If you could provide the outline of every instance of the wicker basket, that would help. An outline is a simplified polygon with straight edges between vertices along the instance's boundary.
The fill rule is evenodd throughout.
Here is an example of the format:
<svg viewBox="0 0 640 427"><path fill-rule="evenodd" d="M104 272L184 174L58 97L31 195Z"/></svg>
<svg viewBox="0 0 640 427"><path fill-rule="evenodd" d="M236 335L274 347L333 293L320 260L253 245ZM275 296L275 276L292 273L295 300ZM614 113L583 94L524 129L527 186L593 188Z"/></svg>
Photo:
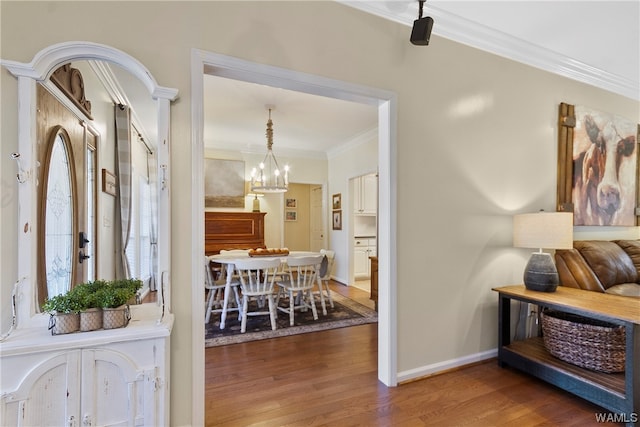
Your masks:
<svg viewBox="0 0 640 427"><path fill-rule="evenodd" d="M102 308L103 316L103 329L112 329L126 327L131 317L128 305L124 305L114 308Z"/></svg>
<svg viewBox="0 0 640 427"><path fill-rule="evenodd" d="M83 332L97 330L103 328L103 316L102 309L98 308L90 308L80 313L80 331Z"/></svg>
<svg viewBox="0 0 640 427"><path fill-rule="evenodd" d="M48 329L51 330L51 335L57 335L66 334L76 332L80 329L80 315L77 313L56 313L50 315L49 324Z"/></svg>
<svg viewBox="0 0 640 427"><path fill-rule="evenodd" d="M544 344L547 350L554 356L566 362L591 370L609 373L624 372L625 366L625 327L568 313L551 310L542 311L542 324Z"/></svg>

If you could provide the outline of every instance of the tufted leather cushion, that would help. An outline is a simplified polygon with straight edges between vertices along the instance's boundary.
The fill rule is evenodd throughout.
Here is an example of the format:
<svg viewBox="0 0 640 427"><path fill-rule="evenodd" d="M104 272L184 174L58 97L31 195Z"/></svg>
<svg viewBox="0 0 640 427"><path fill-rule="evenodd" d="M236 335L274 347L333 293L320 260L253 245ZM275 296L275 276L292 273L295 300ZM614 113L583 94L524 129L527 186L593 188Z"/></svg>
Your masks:
<svg viewBox="0 0 640 427"><path fill-rule="evenodd" d="M623 249L630 257L632 261L636 268L638 278L637 282L640 283L640 240L616 240L615 243Z"/></svg>
<svg viewBox="0 0 640 427"><path fill-rule="evenodd" d="M638 276L638 272L630 256L617 244L611 241L592 241L574 241L574 248L577 249L598 278L604 289L623 283L633 283L637 281Z"/></svg>
<svg viewBox="0 0 640 427"><path fill-rule="evenodd" d="M604 292L605 290L598 278L577 249L570 249L566 250L556 250L555 253L556 266L558 271L560 283L563 286L599 292Z"/></svg>

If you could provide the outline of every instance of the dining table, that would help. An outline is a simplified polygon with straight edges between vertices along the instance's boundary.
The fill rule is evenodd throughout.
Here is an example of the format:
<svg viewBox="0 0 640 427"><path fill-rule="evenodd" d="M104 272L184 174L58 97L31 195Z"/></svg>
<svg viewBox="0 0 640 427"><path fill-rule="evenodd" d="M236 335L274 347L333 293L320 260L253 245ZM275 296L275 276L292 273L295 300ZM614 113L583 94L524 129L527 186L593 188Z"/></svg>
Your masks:
<svg viewBox="0 0 640 427"><path fill-rule="evenodd" d="M224 264L226 268L226 280L223 299L223 303L220 320L220 329L224 329L226 320L229 299L231 291L231 284L233 280L233 276L235 269L235 264L239 261L244 260L251 257L248 252L234 252L215 254L208 257L210 261L215 263ZM260 258L275 259L281 259L284 266L288 259L297 257L318 256L323 255L319 252L305 251L289 251L289 254L260 255ZM321 295L321 302L324 313L326 309L324 299ZM319 274L317 280L321 280Z"/></svg>

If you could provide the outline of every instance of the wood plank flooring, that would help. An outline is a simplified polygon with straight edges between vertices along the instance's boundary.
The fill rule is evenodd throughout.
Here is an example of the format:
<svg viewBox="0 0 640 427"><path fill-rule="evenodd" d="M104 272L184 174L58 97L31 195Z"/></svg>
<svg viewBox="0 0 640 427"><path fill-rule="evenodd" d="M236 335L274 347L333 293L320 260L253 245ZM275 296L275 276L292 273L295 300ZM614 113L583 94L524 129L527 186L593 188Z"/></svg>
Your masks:
<svg viewBox="0 0 640 427"><path fill-rule="evenodd" d="M499 368L494 360L390 388L377 381L377 324L370 324L313 333L205 349L206 364L205 417L207 426L505 426L587 426L618 425L598 423L594 414L608 411L516 370ZM333 284L332 289L366 303L369 295L354 288Z"/></svg>

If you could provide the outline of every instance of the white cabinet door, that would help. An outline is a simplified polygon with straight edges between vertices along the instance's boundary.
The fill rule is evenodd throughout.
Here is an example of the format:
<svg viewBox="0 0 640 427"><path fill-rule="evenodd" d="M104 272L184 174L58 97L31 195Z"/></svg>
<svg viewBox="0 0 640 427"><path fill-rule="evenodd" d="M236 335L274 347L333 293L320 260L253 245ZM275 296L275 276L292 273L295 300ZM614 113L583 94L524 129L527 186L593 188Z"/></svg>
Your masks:
<svg viewBox="0 0 640 427"><path fill-rule="evenodd" d="M70 351L47 360L30 370L20 385L15 391L2 395L1 400L2 411L1 411L0 425L7 426L70 426L79 425L78 419L80 396L80 374L79 369L80 351Z"/></svg>
<svg viewBox="0 0 640 427"><path fill-rule="evenodd" d="M125 355L115 351L103 349L84 349L67 351L45 360L29 371L17 390L3 395L0 401L1 412L0 425L49 426L153 426L157 425L155 395L155 370L144 371L137 369L132 361Z"/></svg>
<svg viewBox="0 0 640 427"><path fill-rule="evenodd" d="M361 178L362 196L362 205L361 207L362 213L369 214L377 214L377 176L374 174L362 176Z"/></svg>
<svg viewBox="0 0 640 427"><path fill-rule="evenodd" d="M137 368L129 358L119 352L103 349L89 349L82 352L82 396L81 413L82 425L101 426L128 426L153 425L152 420L145 419L145 409L148 409L149 415L154 412L152 408L145 408L146 396L154 390L145 390L145 373Z"/></svg>
<svg viewBox="0 0 640 427"><path fill-rule="evenodd" d="M373 215L377 214L377 177L374 173L369 175L360 176L353 179L353 188L354 214L361 215L365 214L368 215Z"/></svg>
<svg viewBox="0 0 640 427"><path fill-rule="evenodd" d="M369 276L369 265L368 252L367 247L355 247L354 250L354 276L356 279L361 278L365 278Z"/></svg>

